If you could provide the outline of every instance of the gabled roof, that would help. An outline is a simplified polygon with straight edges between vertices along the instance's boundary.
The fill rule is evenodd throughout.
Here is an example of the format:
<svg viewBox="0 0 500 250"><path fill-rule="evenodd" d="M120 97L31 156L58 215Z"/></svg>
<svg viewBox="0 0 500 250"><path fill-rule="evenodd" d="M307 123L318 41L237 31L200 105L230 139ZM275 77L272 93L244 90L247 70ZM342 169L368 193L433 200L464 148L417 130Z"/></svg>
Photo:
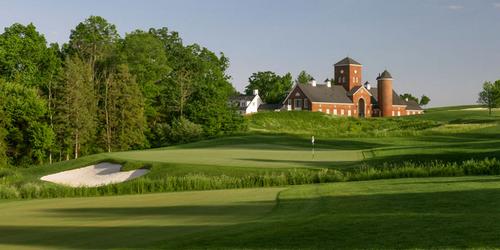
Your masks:
<svg viewBox="0 0 500 250"><path fill-rule="evenodd" d="M338 103L352 103L352 100L348 97L347 92L343 86L339 85L332 85L330 88L325 85L318 85L314 86L307 84L297 84L296 86L304 93L311 102L315 102Z"/></svg>
<svg viewBox="0 0 500 250"><path fill-rule="evenodd" d="M372 95L371 92L370 92L363 86L359 85L361 86L356 86L351 89L348 93L348 96L352 96L362 88L368 91L369 93L371 95Z"/></svg>
<svg viewBox="0 0 500 250"><path fill-rule="evenodd" d="M393 105L407 105L407 102L400 98L400 97L393 89ZM372 88L368 91L372 94L372 103L373 105L378 107L378 89L376 88Z"/></svg>
<svg viewBox="0 0 500 250"><path fill-rule="evenodd" d="M258 111L270 110L271 111L277 110L282 108L283 106L282 104L278 103L276 104L262 104L258 107Z"/></svg>
<svg viewBox="0 0 500 250"><path fill-rule="evenodd" d="M404 101L407 103L407 107L406 110L423 110L416 101L412 100L407 100L409 101Z"/></svg>
<svg viewBox="0 0 500 250"><path fill-rule="evenodd" d="M361 65L360 63L349 57L347 57L343 59L336 63L335 66L346 65Z"/></svg>
<svg viewBox="0 0 500 250"><path fill-rule="evenodd" d="M237 95L239 96L234 96L229 99L232 101L240 101L244 100L247 101L251 101L257 96L255 95Z"/></svg>

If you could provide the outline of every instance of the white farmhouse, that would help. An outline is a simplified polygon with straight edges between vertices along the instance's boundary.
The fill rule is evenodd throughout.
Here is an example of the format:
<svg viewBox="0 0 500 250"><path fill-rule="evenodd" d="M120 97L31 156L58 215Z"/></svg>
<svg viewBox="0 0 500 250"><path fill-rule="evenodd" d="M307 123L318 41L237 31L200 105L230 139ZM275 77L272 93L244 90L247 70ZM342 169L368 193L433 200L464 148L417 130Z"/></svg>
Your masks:
<svg viewBox="0 0 500 250"><path fill-rule="evenodd" d="M246 115L254 113L257 113L258 111L259 106L263 104L263 102L258 93L258 90L253 90L253 95L241 95L231 98L231 102L232 104L237 106L241 115Z"/></svg>

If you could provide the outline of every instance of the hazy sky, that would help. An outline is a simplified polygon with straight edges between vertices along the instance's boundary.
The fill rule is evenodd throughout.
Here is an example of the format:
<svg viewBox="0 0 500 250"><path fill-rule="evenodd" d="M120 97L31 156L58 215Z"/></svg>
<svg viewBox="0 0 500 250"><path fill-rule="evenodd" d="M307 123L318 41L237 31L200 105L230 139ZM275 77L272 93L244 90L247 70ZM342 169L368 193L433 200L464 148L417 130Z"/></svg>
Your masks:
<svg viewBox="0 0 500 250"><path fill-rule="evenodd" d="M364 79L374 83L377 74L385 69L389 70L394 78L394 89L399 92L409 92L416 95L427 94L432 99L431 106L437 106L475 103L482 84L486 80L500 80L500 0L468 1L444 0L440 1L410 0L381 1L371 0L362 1L282 0L238 0L126 1L96 0L74 1L64 0L42 1L0 0L0 29L16 22L26 24L32 21L40 32L44 33L49 42L67 42L71 29L90 15L100 15L116 25L121 35L136 29L167 27L180 33L185 43L198 43L216 52L223 51L231 62L229 73L236 88L242 90L253 72L270 70L282 74L290 71L295 77L303 68L320 81L333 75L332 65L347 55L362 63L364 68Z"/></svg>

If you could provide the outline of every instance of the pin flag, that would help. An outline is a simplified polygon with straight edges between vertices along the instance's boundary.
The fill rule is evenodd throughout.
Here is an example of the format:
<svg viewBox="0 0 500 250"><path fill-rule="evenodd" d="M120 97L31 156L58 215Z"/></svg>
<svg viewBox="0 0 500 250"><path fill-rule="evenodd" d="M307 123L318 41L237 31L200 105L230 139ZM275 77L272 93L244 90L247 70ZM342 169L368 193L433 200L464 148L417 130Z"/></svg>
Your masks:
<svg viewBox="0 0 500 250"><path fill-rule="evenodd" d="M315 151L314 148L315 138L313 135L311 139L312 145L312 158L314 161L314 156L315 152L313 151Z"/></svg>

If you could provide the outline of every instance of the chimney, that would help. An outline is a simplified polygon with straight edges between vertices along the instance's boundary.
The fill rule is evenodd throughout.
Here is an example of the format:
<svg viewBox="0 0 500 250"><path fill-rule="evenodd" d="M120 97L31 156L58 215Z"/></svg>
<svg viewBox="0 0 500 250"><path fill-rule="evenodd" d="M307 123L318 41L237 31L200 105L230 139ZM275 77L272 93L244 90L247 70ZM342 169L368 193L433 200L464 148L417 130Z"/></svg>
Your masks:
<svg viewBox="0 0 500 250"><path fill-rule="evenodd" d="M316 87L316 80L313 78L311 78L310 83L313 87Z"/></svg>
<svg viewBox="0 0 500 250"><path fill-rule="evenodd" d="M327 87L330 88L331 88L331 80L327 78L325 81Z"/></svg>
<svg viewBox="0 0 500 250"><path fill-rule="evenodd" d="M258 95L259 93L258 89L254 89L253 91L253 95Z"/></svg>

